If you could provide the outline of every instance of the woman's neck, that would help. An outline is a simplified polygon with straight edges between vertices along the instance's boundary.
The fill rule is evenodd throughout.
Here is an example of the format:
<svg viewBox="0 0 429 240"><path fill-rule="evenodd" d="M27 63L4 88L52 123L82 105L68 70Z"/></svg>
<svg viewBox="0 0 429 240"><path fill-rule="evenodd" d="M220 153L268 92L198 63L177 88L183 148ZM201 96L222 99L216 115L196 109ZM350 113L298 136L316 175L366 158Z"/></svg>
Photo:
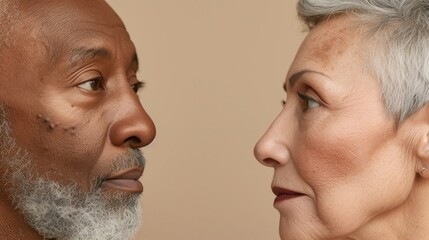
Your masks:
<svg viewBox="0 0 429 240"><path fill-rule="evenodd" d="M417 178L415 181L413 188L408 197L402 204L391 210L370 220L366 225L345 239L362 240L377 240L381 239L398 240L426 240L429 235L429 183L428 179Z"/></svg>

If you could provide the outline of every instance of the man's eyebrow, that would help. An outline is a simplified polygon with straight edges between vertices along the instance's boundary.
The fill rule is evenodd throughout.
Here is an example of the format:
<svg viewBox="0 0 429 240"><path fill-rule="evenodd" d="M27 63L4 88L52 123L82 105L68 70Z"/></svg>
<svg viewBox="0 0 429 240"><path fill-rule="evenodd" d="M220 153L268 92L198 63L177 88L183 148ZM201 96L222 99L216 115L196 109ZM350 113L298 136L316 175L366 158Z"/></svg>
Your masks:
<svg viewBox="0 0 429 240"><path fill-rule="evenodd" d="M79 48L71 51L71 55L69 59L69 67L72 68L81 63L86 61L97 57L106 58L110 57L111 55L110 51L105 48ZM137 53L134 53L132 59L132 64L136 64L136 70L138 70L139 66L139 62L138 58Z"/></svg>
<svg viewBox="0 0 429 240"><path fill-rule="evenodd" d="M102 48L78 48L73 50L72 49L71 54L69 60L69 67L72 68L79 64L88 60L91 59L98 57L106 58L112 55L111 54L108 49Z"/></svg>
<svg viewBox="0 0 429 240"><path fill-rule="evenodd" d="M287 91L287 82L289 82L289 84L292 88L294 86L296 82L300 80L304 74L311 73L322 75L329 78L326 74L316 71L305 69L300 71L299 71L291 75L287 81L283 84L283 88L286 93Z"/></svg>

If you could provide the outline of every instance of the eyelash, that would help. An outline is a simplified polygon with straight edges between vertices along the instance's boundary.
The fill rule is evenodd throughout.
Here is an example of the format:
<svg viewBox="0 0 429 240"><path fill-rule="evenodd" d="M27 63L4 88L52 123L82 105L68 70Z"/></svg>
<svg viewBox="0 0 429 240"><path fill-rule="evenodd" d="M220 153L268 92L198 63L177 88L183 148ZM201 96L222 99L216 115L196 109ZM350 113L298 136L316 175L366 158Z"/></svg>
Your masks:
<svg viewBox="0 0 429 240"><path fill-rule="evenodd" d="M78 85L79 87L88 91L97 91L101 89L104 89L103 82L103 78L101 76L85 81ZM84 88L84 84L91 84L88 86L90 89L85 88L86 86ZM94 83L96 84L94 88Z"/></svg>
<svg viewBox="0 0 429 240"><path fill-rule="evenodd" d="M80 86L84 84L90 84L89 88L90 87L93 87L92 83L96 83L97 84L95 88L88 91L97 91L100 89L104 89L104 87L102 83L103 82L103 78L102 77L98 77L86 81L78 85ZM139 89L142 89L145 85L145 83L140 81L136 83L131 85L132 90L136 93L138 93ZM84 89L86 88L80 87ZM88 90L87 88L86 90Z"/></svg>
<svg viewBox="0 0 429 240"><path fill-rule="evenodd" d="M309 106L308 102L311 101L316 103L319 104L319 102L312 98L300 93L297 93L300 98L305 102L304 106L303 111L307 111L307 110L311 109Z"/></svg>
<svg viewBox="0 0 429 240"><path fill-rule="evenodd" d="M138 90L144 88L145 84L144 82L140 82L140 81L136 83L131 85L131 87L135 93L138 93Z"/></svg>

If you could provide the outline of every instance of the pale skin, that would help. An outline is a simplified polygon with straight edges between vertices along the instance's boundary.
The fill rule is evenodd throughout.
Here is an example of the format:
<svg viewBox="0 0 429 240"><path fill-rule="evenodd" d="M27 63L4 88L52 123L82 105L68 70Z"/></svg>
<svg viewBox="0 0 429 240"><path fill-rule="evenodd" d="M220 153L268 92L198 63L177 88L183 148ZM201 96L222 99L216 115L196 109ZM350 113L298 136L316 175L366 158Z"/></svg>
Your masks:
<svg viewBox="0 0 429 240"><path fill-rule="evenodd" d="M155 126L143 107L136 92L140 85L137 75L138 65L135 48L121 20L105 2L100 0L85 1L81 0L57 0L25 4L21 6L25 14L21 24L15 25L12 39L15 46L4 51L1 59L3 68L0 80L0 102L7 110L14 137L18 145L27 150L32 159L37 174L60 183L77 183L83 191L88 191L95 177L112 173L112 161L114 156L125 153L129 148L140 148L149 144L155 138ZM0 239L44 239L26 224L22 216L14 207L9 198L8 191L1 187L0 195ZM105 185L105 191L121 191ZM0 176L6 169L0 169Z"/></svg>
<svg viewBox="0 0 429 240"><path fill-rule="evenodd" d="M264 165L275 169L272 186L296 192L298 196L275 202L274 207L280 212L280 235L282 240L317 239L343 239L366 240L393 239L426 239L429 234L429 189L428 172L419 174L423 166L429 166L429 106L425 106L407 119L396 129L396 119L387 113L382 101L378 81L365 65L365 48L361 34L353 26L349 16L338 16L324 22L312 29L302 44L291 66L285 82L287 97L284 108L256 145L254 150L256 158Z"/></svg>

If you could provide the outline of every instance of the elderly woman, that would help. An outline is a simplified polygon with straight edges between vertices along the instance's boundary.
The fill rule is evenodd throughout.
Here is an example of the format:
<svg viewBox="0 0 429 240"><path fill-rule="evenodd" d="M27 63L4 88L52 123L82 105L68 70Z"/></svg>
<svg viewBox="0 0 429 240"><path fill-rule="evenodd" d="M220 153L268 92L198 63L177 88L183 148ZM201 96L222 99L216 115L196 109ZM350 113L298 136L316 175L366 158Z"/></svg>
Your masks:
<svg viewBox="0 0 429 240"><path fill-rule="evenodd" d="M282 111L256 145L254 150L256 158L264 165L275 169L271 188L276 196L274 206L280 213L280 234L282 239L292 240L325 239L383 240L400 239L429 239L429 95L429 0L300 0L297 7L299 15L311 30L303 42L289 71L284 86L287 97Z"/></svg>

